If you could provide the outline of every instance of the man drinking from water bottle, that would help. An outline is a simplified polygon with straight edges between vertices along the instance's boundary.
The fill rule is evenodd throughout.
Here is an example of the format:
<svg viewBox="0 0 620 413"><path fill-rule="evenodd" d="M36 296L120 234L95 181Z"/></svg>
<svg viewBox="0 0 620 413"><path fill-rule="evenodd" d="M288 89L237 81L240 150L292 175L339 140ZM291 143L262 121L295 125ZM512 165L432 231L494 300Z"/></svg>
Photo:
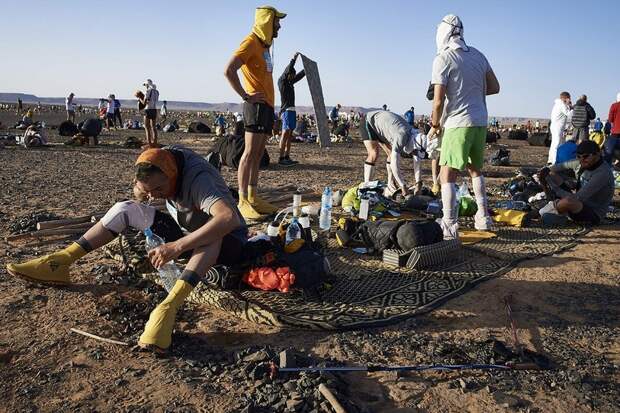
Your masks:
<svg viewBox="0 0 620 413"><path fill-rule="evenodd" d="M164 301L153 310L138 343L141 347L164 353L171 344L171 337L177 311L193 289L214 264L230 265L238 262L247 238L247 227L226 184L217 169L196 153L179 145L169 147L148 149L138 156L135 166L134 193L138 201L130 200L116 203L103 217L78 240L63 250L20 264L7 264L9 274L40 284L65 285L70 283L69 271L71 264L90 252L105 245L129 227L142 231L149 228L167 242L148 252L148 256L155 269L179 257L189 258L189 262ZM165 199L169 215L139 201L148 199Z"/></svg>

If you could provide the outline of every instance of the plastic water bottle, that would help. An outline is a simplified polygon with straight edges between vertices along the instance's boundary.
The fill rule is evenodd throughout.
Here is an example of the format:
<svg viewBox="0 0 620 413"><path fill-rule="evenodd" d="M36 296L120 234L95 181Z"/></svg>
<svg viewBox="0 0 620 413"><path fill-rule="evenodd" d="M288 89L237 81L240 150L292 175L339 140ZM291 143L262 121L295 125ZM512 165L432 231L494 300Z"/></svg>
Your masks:
<svg viewBox="0 0 620 413"><path fill-rule="evenodd" d="M457 199L459 199L463 197L471 197L471 193L470 195L468 184L465 182L464 182L458 187L457 194Z"/></svg>
<svg viewBox="0 0 620 413"><path fill-rule="evenodd" d="M331 220L332 198L332 191L330 187L325 187L324 191L322 195L321 208L319 220L319 226L321 230L326 231L330 230L331 224Z"/></svg>
<svg viewBox="0 0 620 413"><path fill-rule="evenodd" d="M168 292L172 289L176 282L181 276L181 272L175 263L171 260L158 269L161 282L165 289ZM150 228L143 230L146 237L146 250L147 252L161 245L165 244L165 241L160 237L152 232Z"/></svg>
<svg viewBox="0 0 620 413"><path fill-rule="evenodd" d="M500 201L496 203L496 208L500 209L515 210L522 211L526 211L529 209L529 205L525 202L521 201L508 200L506 201Z"/></svg>
<svg viewBox="0 0 620 413"><path fill-rule="evenodd" d="M297 239L301 239L302 235L301 230L301 225L300 225L297 217L293 217L293 218L288 227L286 233L285 243L288 244Z"/></svg>

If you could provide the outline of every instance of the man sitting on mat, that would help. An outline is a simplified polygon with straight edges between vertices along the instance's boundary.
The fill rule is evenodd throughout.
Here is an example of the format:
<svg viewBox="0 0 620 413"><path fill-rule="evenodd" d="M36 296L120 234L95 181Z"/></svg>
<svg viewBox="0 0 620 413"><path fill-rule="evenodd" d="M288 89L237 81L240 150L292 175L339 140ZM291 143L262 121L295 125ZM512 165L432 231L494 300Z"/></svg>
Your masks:
<svg viewBox="0 0 620 413"><path fill-rule="evenodd" d="M176 314L185 299L213 265L217 264L231 265L238 262L247 238L247 227L226 184L217 170L203 158L187 148L175 145L170 147L148 149L139 156L136 162L134 193L139 200L152 199L166 199L166 206L172 217L149 205L130 200L116 203L103 217L78 240L63 250L20 264L7 264L7 270L11 274L36 283L61 285L70 283L69 266L91 251L101 247L111 241L128 227L142 231L149 228L167 242L150 251L148 257L155 268L159 268L168 262L179 257L189 257L189 262L165 300L154 309L139 340L139 346L157 351L165 351L170 345Z"/></svg>
<svg viewBox="0 0 620 413"><path fill-rule="evenodd" d="M585 224L598 225L604 218L614 195L614 177L610 166L602 158L600 147L593 141L585 140L577 146L577 158L580 164L577 174L577 189L575 193L567 190L564 179L560 173L570 168L570 163L555 164L549 168L544 168L540 173L541 183L551 200L554 200L555 208L559 214L566 214L574 221Z"/></svg>

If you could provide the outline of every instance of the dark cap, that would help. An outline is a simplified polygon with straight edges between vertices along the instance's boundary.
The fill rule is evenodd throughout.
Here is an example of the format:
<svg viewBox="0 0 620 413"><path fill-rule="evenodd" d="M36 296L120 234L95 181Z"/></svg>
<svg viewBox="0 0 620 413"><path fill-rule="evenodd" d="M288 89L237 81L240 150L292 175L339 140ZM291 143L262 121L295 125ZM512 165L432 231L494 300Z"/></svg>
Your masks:
<svg viewBox="0 0 620 413"><path fill-rule="evenodd" d="M600 152L600 148L596 142L589 140L587 140L582 142L578 145L576 149L576 153L579 155L590 154L596 154Z"/></svg>

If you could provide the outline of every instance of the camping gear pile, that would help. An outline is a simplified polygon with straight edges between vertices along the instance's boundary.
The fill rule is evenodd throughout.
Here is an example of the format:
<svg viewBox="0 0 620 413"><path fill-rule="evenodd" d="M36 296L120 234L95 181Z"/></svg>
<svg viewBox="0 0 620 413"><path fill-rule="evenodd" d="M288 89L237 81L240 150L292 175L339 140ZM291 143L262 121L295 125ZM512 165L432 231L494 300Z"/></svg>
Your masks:
<svg viewBox="0 0 620 413"><path fill-rule="evenodd" d="M103 123L100 119L90 118L78 123L76 127L78 131L73 137L64 144L67 145L74 145L78 146L85 145L93 146L98 144L98 137L103 128ZM65 125L63 127L65 132L70 132L75 130L71 126L63 122Z"/></svg>
<svg viewBox="0 0 620 413"><path fill-rule="evenodd" d="M166 133L174 132L180 129L179 125L177 121L178 120L173 120L173 121L165 125L162 130L165 134Z"/></svg>
<svg viewBox="0 0 620 413"><path fill-rule="evenodd" d="M491 154L489 161L491 165L496 166L510 166L510 152L506 147L501 147Z"/></svg>

